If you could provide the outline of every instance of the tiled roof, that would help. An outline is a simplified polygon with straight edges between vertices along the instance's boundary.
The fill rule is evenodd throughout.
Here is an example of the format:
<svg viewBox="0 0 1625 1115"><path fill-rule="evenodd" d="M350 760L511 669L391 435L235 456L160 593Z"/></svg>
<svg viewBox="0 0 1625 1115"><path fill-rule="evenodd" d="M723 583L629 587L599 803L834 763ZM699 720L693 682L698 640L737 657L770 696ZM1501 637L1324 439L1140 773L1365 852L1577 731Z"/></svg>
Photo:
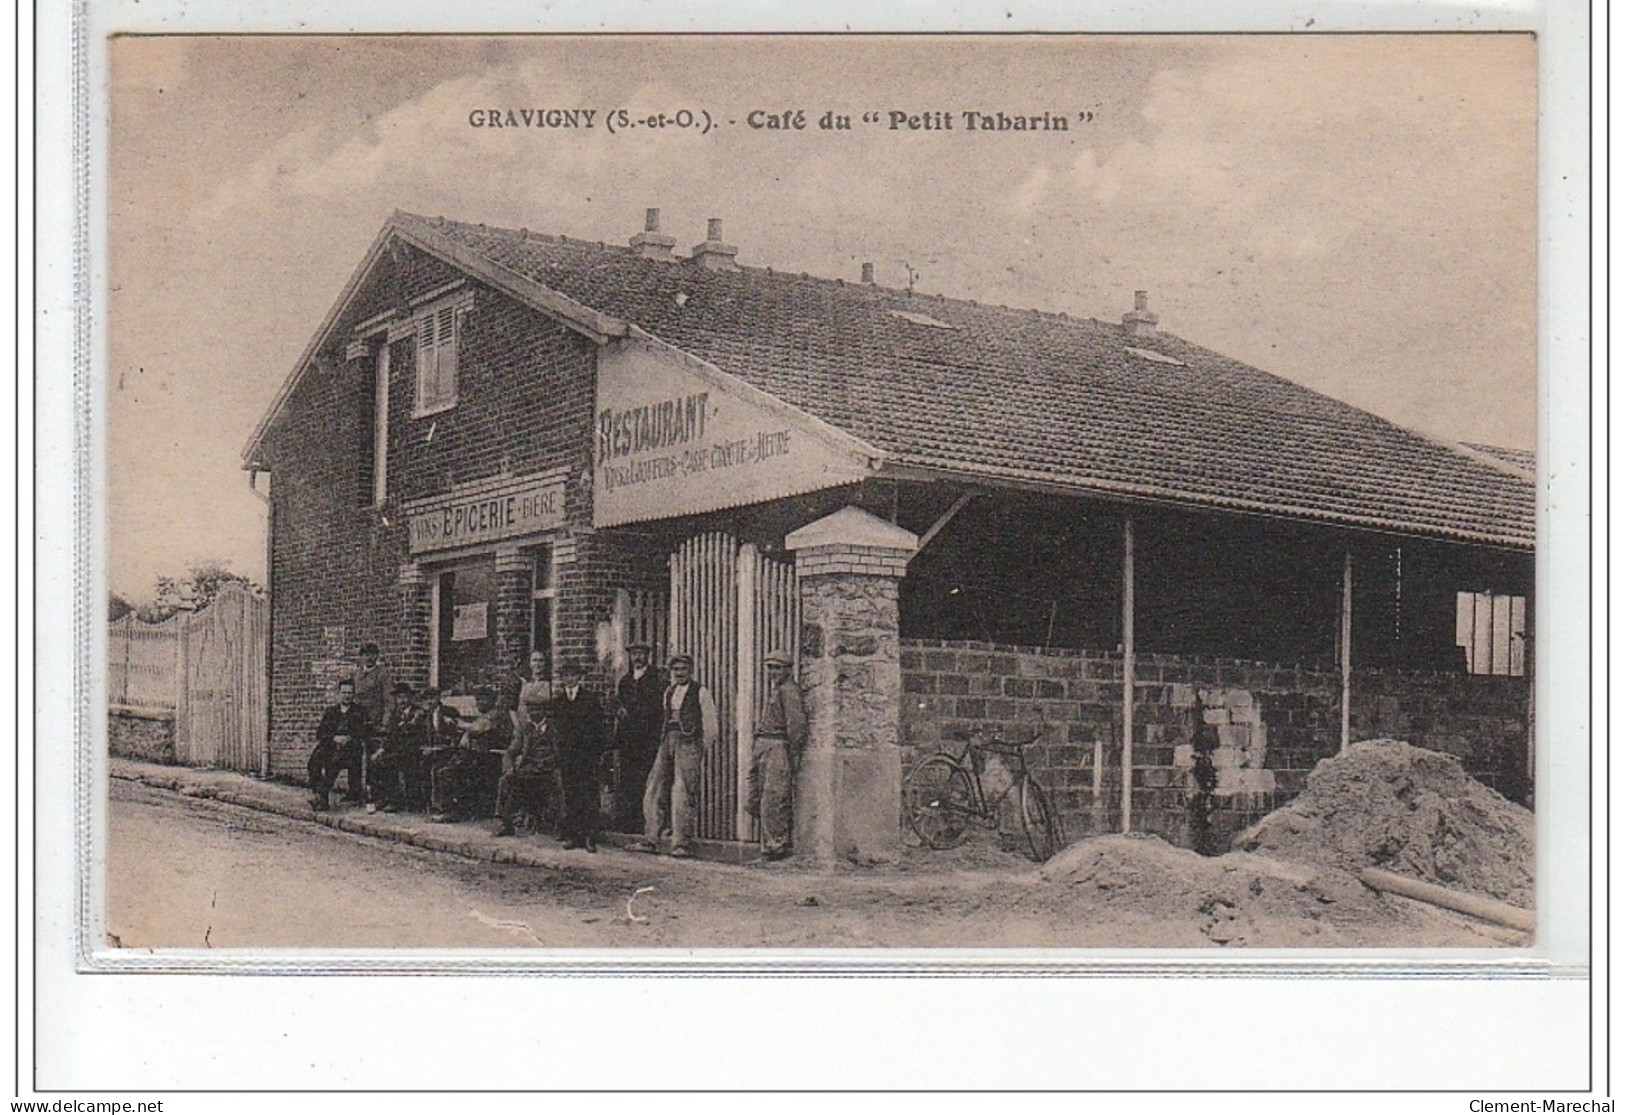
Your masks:
<svg viewBox="0 0 1625 1115"><path fill-rule="evenodd" d="M1466 448L1489 457L1518 469L1533 476L1536 469L1536 458L1533 452L1518 449L1474 443L1462 443Z"/></svg>
<svg viewBox="0 0 1625 1115"><path fill-rule="evenodd" d="M1130 337L1118 324L919 295L893 289L754 269L710 270L682 260L651 262L626 249L397 213L394 225L424 243L451 245L604 315L628 322L882 449L892 463L987 478L1032 481L1079 489L1270 513L1527 548L1535 543L1533 481L1326 396L1161 332Z"/></svg>

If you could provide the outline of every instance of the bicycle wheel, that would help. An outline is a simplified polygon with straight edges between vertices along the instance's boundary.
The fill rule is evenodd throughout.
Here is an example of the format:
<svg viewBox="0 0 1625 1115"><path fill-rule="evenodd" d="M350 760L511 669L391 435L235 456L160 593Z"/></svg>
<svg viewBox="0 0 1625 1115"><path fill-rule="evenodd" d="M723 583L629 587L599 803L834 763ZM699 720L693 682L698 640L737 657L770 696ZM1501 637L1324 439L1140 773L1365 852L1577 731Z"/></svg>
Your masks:
<svg viewBox="0 0 1625 1115"><path fill-rule="evenodd" d="M966 771L949 756L934 754L925 757L910 769L904 785L904 810L908 825L925 846L935 849L951 848L962 842L976 813L974 788Z"/></svg>
<svg viewBox="0 0 1625 1115"><path fill-rule="evenodd" d="M1060 822L1039 785L1029 777L1021 783L1019 802L1022 827L1032 858L1042 864L1064 847L1064 836Z"/></svg>

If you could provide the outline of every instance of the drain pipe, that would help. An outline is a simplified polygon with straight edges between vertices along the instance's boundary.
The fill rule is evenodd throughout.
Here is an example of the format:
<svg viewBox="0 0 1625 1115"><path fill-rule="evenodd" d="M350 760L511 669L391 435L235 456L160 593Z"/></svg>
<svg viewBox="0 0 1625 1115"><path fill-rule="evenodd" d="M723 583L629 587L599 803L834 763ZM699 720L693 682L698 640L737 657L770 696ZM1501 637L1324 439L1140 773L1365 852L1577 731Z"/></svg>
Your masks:
<svg viewBox="0 0 1625 1115"><path fill-rule="evenodd" d="M260 741L260 777L269 777L271 764L270 745L270 702L272 679L272 649L274 645L274 627L275 609L271 605L272 545L274 517L274 506L268 493L261 492L256 485L260 469L250 469L248 475L248 488L262 503L266 510L264 587L266 595L266 635L264 677L266 689L265 714L266 719L264 736Z"/></svg>

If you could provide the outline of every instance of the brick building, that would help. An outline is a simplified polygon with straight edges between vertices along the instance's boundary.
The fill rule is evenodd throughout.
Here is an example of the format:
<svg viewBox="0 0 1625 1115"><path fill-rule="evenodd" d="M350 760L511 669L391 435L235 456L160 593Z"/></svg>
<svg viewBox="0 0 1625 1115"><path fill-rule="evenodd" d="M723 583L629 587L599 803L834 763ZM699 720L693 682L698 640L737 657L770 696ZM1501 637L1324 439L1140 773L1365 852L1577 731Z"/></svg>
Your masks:
<svg viewBox="0 0 1625 1115"><path fill-rule="evenodd" d="M533 648L589 664L607 686L632 635L691 652L723 709L725 745L708 768L701 824L715 838L745 836L737 785L766 648L796 651L814 727L800 782L799 847L812 857L889 857L895 850L900 772L909 755L979 726L1041 740L1034 757L1073 834L1133 827L1200 847L1293 795L1310 767L1351 740L1386 734L1452 752L1508 796L1528 799L1532 766L1534 462L1504 449L1446 445L1159 331L1142 294L1120 323L1016 310L740 266L717 221L685 258L654 213L626 248L397 213L388 220L245 449L245 468L271 476L272 771L298 776L318 711L362 640L377 640L400 679L457 690L514 677Z"/></svg>

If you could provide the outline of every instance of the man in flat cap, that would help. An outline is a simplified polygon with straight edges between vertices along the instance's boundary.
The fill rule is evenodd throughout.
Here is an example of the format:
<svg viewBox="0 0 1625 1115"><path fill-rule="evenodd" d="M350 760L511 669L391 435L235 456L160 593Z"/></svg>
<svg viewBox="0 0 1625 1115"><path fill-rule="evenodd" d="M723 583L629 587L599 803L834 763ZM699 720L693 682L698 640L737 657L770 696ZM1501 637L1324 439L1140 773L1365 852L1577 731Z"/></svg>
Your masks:
<svg viewBox="0 0 1625 1115"><path fill-rule="evenodd" d="M794 772L806 737L807 722L801 693L792 675L792 660L788 653L776 649L764 656L768 679L754 737L748 787L747 811L757 818L762 854L766 860L783 860L790 852Z"/></svg>
<svg viewBox="0 0 1625 1115"><path fill-rule="evenodd" d="M646 785L643 803L644 838L630 846L635 851L654 852L658 850L661 795L669 783L671 795L672 857L690 859L697 828L697 809L704 756L714 750L720 733L716 703L707 689L693 678L693 659L685 653L670 658L668 666L670 680L662 695L661 710L662 724L661 741Z"/></svg>
<svg viewBox="0 0 1625 1115"><path fill-rule="evenodd" d="M644 793L660 744L662 721L661 701L664 687L658 674L651 666L652 649L647 643L635 642L625 647L630 666L618 681L615 696L615 744L619 765L615 822L620 831L641 831L643 826L642 802Z"/></svg>

